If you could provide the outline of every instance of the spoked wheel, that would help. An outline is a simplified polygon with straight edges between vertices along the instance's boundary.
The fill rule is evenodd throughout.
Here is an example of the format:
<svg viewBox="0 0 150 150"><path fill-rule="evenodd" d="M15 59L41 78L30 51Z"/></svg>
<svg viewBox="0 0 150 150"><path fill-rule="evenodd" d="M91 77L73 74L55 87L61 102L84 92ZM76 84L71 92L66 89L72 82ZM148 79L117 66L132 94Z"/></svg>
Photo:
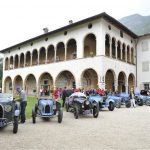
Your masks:
<svg viewBox="0 0 150 150"><path fill-rule="evenodd" d="M63 112L61 108L58 112L58 123L61 123L62 122L63 114Z"/></svg>
<svg viewBox="0 0 150 150"><path fill-rule="evenodd" d="M125 104L126 108L130 108L131 106L131 102L126 102Z"/></svg>
<svg viewBox="0 0 150 150"><path fill-rule="evenodd" d="M32 121L35 125L36 121L36 114L34 109L32 109Z"/></svg>
<svg viewBox="0 0 150 150"><path fill-rule="evenodd" d="M74 110L74 118L77 119L78 119L79 115L79 110L77 105L75 105Z"/></svg>
<svg viewBox="0 0 150 150"><path fill-rule="evenodd" d="M109 107L108 106L109 111L113 111L114 109L114 103L112 102L110 102Z"/></svg>
<svg viewBox="0 0 150 150"><path fill-rule="evenodd" d="M13 132L15 135L18 131L18 117L14 117L13 128Z"/></svg>
<svg viewBox="0 0 150 150"><path fill-rule="evenodd" d="M96 118L98 117L99 113L99 108L95 106L94 105L93 112L93 117Z"/></svg>
<svg viewBox="0 0 150 150"><path fill-rule="evenodd" d="M147 100L145 104L148 106L150 106L150 100Z"/></svg>

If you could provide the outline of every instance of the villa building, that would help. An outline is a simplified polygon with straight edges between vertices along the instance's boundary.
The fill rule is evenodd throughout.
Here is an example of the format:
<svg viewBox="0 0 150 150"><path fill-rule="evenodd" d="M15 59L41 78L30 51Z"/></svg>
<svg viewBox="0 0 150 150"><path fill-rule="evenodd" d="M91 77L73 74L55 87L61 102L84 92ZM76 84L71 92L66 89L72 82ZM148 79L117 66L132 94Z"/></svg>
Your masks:
<svg viewBox="0 0 150 150"><path fill-rule="evenodd" d="M114 91L117 90L123 92L127 92L131 89L129 88L138 86L142 88L150 83L150 80L147 80L149 74L149 58L150 54L148 51L148 44L150 44L147 40L150 36L148 35L139 37L115 19L105 13L102 13L97 15L66 26L50 32L41 35L23 42L2 50L0 51L4 54L3 81L3 92L15 93L17 86L21 86L30 95L38 94L41 88L44 88L48 94L53 90L54 86L62 88L63 87L73 88L73 87L86 89L97 88L102 88ZM142 65L145 66L142 71Z"/></svg>

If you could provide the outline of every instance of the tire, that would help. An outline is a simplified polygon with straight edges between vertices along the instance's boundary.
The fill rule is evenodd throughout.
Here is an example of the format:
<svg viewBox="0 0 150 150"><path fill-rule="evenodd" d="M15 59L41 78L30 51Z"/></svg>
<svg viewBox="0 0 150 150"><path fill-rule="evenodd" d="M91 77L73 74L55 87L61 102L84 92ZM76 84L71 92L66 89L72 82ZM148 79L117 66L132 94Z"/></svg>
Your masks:
<svg viewBox="0 0 150 150"><path fill-rule="evenodd" d="M111 102L109 104L109 108L108 106L109 111L113 111L114 109L114 104L115 103Z"/></svg>
<svg viewBox="0 0 150 150"><path fill-rule="evenodd" d="M61 108L58 112L58 123L61 123L62 122L63 114L63 112Z"/></svg>
<svg viewBox="0 0 150 150"><path fill-rule="evenodd" d="M140 98L140 100L138 104L139 106L143 106L143 102Z"/></svg>
<svg viewBox="0 0 150 150"><path fill-rule="evenodd" d="M148 106L150 106L150 100L147 100L145 104Z"/></svg>
<svg viewBox="0 0 150 150"><path fill-rule="evenodd" d="M34 125L36 122L36 114L34 108L32 111L32 121Z"/></svg>
<svg viewBox="0 0 150 150"><path fill-rule="evenodd" d="M126 102L125 104L126 108L130 108L131 106L131 102Z"/></svg>
<svg viewBox="0 0 150 150"><path fill-rule="evenodd" d="M98 117L99 113L99 108L95 106L93 108L93 117L96 118Z"/></svg>
<svg viewBox="0 0 150 150"><path fill-rule="evenodd" d="M18 117L14 117L13 130L13 132L15 135L18 131Z"/></svg>
<svg viewBox="0 0 150 150"><path fill-rule="evenodd" d="M79 115L79 110L77 105L75 105L74 108L74 118L77 119L78 119Z"/></svg>
<svg viewBox="0 0 150 150"><path fill-rule="evenodd" d="M69 110L69 106L66 102L65 105L66 112L70 111Z"/></svg>

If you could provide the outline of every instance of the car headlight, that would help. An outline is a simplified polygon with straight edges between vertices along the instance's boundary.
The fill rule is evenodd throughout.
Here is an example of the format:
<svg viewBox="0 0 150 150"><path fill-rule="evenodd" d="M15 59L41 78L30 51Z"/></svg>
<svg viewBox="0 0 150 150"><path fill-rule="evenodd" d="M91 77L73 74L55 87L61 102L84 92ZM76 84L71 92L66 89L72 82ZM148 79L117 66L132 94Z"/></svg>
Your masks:
<svg viewBox="0 0 150 150"><path fill-rule="evenodd" d="M5 105L4 108L6 112L10 112L12 110L12 106L10 105Z"/></svg>
<svg viewBox="0 0 150 150"><path fill-rule="evenodd" d="M86 100L85 104L88 105L90 104L90 102Z"/></svg>

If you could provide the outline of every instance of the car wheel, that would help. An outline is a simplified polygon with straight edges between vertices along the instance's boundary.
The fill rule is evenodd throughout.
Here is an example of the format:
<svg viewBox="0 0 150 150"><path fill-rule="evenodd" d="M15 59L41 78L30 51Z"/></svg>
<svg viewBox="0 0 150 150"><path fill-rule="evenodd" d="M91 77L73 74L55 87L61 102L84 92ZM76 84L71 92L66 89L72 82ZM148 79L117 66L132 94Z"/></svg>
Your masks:
<svg viewBox="0 0 150 150"><path fill-rule="evenodd" d="M13 128L13 132L15 135L18 131L18 117L14 117Z"/></svg>
<svg viewBox="0 0 150 150"><path fill-rule="evenodd" d="M143 106L143 101L140 99L138 104L139 106Z"/></svg>
<svg viewBox="0 0 150 150"><path fill-rule="evenodd" d="M95 106L94 105L93 112L93 117L96 118L98 117L99 113L99 108Z"/></svg>
<svg viewBox="0 0 150 150"><path fill-rule="evenodd" d="M69 107L68 103L65 103L65 108L67 113L69 111Z"/></svg>
<svg viewBox="0 0 150 150"><path fill-rule="evenodd" d="M58 123L61 123L62 122L63 114L63 112L61 108L58 112Z"/></svg>
<svg viewBox="0 0 150 150"><path fill-rule="evenodd" d="M113 111L114 109L114 104L115 103L111 102L109 104L109 108L108 106L109 111Z"/></svg>
<svg viewBox="0 0 150 150"><path fill-rule="evenodd" d="M150 100L147 100L145 104L148 106L150 106Z"/></svg>
<svg viewBox="0 0 150 150"><path fill-rule="evenodd" d="M34 108L32 111L32 121L35 125L36 121L36 114Z"/></svg>
<svg viewBox="0 0 150 150"><path fill-rule="evenodd" d="M130 108L131 106L131 102L126 102L125 104L126 108Z"/></svg>
<svg viewBox="0 0 150 150"><path fill-rule="evenodd" d="M77 105L75 105L74 108L74 118L77 119L78 119L79 115L79 110Z"/></svg>

